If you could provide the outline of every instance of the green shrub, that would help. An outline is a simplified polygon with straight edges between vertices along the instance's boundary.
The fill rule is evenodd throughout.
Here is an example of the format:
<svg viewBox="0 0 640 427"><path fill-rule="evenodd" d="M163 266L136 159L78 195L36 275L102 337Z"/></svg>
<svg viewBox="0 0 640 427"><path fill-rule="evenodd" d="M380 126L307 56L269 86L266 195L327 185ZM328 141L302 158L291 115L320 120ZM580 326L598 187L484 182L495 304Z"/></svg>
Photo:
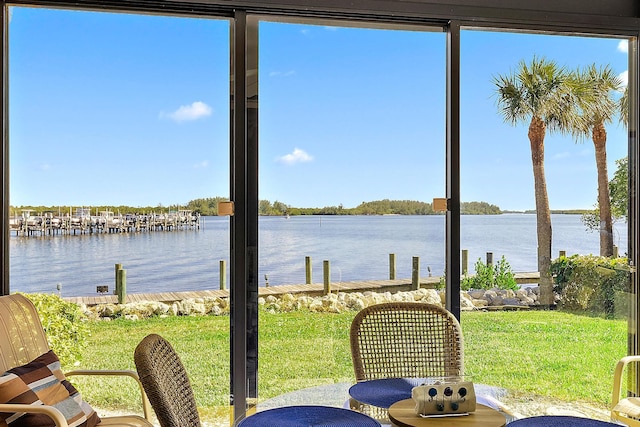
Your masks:
<svg viewBox="0 0 640 427"><path fill-rule="evenodd" d="M89 329L86 323L87 318L76 304L66 301L54 294L23 294L34 303L37 310L51 348L59 358L63 366L71 366L80 360L82 352L86 346L89 333Z"/></svg>
<svg viewBox="0 0 640 427"><path fill-rule="evenodd" d="M516 281L510 265L506 260L503 255L496 265L484 264L480 258L476 263L475 268L476 275L470 276L465 276L461 282L461 290L478 289L493 289L491 288L518 290L519 286Z"/></svg>
<svg viewBox="0 0 640 427"><path fill-rule="evenodd" d="M555 290L560 296L560 303L562 308L567 310L587 312L591 314L602 315L609 317L619 317L617 313L624 313L627 305L622 303L626 298L620 298L629 292L629 268L626 258L609 258L591 255L574 255L570 257L561 257L551 263L551 272L554 277L555 285Z"/></svg>

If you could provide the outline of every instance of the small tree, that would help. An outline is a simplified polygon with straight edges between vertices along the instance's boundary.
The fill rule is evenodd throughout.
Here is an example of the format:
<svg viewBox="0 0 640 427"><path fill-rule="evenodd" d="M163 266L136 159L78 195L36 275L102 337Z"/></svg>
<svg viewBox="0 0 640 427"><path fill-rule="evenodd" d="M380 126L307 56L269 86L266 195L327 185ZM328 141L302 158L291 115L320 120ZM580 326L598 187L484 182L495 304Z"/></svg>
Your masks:
<svg viewBox="0 0 640 427"><path fill-rule="evenodd" d="M628 189L628 157L616 160L617 167L613 177L609 182L609 189L611 204L612 222L614 223L621 219L627 220L629 194ZM600 226L600 217L597 204L594 210L582 215L581 220L588 230L593 231L599 230Z"/></svg>

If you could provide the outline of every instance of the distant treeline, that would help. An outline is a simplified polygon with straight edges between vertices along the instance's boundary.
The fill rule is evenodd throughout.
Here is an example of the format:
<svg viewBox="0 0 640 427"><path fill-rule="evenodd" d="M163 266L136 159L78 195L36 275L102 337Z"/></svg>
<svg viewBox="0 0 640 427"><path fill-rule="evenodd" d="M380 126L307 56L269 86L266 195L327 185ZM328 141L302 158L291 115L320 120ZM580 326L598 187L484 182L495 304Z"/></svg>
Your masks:
<svg viewBox="0 0 640 427"><path fill-rule="evenodd" d="M431 203L407 200L393 200L385 199L380 201L363 202L355 208L344 208L342 205L319 208L299 208L290 206L278 201L272 202L265 200L261 200L259 204L259 214L267 216L296 215L428 215L441 214L441 212L434 212ZM502 213L499 207L483 202L463 202L461 205L461 213L470 215L491 214L500 214Z"/></svg>
<svg viewBox="0 0 640 427"><path fill-rule="evenodd" d="M550 212L552 214L561 214L578 215L582 215L593 212L593 210L583 209L575 209L555 210L552 209ZM515 211L506 210L501 213L510 213L531 214L535 214L536 212L535 210Z"/></svg>
<svg viewBox="0 0 640 427"><path fill-rule="evenodd" d="M259 215L267 216L326 215L426 215L441 214L441 212L434 212L431 203L407 200L393 200L386 199L378 201L364 202L354 208L345 208L341 205L318 208L302 208L294 207L278 201L271 202L267 200L259 200ZM48 212L65 215L70 213L74 216L79 208L90 209L91 215L97 215L101 211L111 211L117 214L149 214L154 213L158 214L185 209L197 212L204 216L217 215L217 202L229 200L222 197L215 197L191 200L185 205L135 207L125 206L87 206L83 207L73 206L10 206L11 215L21 215L22 211L29 210L38 215ZM462 202L461 207L461 213L469 215L498 214L502 213L499 207L485 202Z"/></svg>
<svg viewBox="0 0 640 427"><path fill-rule="evenodd" d="M217 206L219 201L228 201L229 198L219 197L192 200L185 205L173 205L165 206L161 204L155 206L135 207L123 205L115 206L71 206L67 205L55 206L37 206L33 205L17 206L10 206L10 215L22 215L22 211L31 211L31 215L40 215L51 212L55 215L75 215L83 210L91 215L99 215L100 212L107 211L117 214L136 214L140 215L149 214L163 214L180 210L189 210L200 213L202 215L217 215Z"/></svg>

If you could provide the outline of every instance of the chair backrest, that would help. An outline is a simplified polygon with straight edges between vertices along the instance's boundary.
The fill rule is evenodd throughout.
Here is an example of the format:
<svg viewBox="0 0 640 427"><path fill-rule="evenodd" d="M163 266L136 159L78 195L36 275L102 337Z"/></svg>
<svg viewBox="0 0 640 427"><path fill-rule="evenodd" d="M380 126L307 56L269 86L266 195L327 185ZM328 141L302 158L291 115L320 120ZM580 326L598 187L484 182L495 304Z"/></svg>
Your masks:
<svg viewBox="0 0 640 427"><path fill-rule="evenodd" d="M460 325L456 318L444 308L432 304L413 302L393 302L369 306L358 313L352 322L350 332L350 342L356 381L386 378L420 378L436 376L454 376L463 375L463 340Z"/></svg>
<svg viewBox="0 0 640 427"><path fill-rule="evenodd" d="M143 339L135 349L134 358L137 371L146 393L159 421L161 427L197 427L201 425L193 392L185 369L179 357L168 341L156 334L150 334Z"/></svg>
<svg viewBox="0 0 640 427"><path fill-rule="evenodd" d="M28 298L20 294L14 294L0 297L0 373L18 366L28 363L50 350L49 345L35 306Z"/></svg>

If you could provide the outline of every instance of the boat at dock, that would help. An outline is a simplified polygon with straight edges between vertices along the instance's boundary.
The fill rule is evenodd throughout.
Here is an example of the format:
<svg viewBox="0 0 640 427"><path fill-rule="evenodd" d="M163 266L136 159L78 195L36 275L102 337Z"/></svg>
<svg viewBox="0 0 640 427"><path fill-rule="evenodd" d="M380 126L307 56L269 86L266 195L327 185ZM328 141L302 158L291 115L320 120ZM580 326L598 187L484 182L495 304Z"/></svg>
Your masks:
<svg viewBox="0 0 640 427"><path fill-rule="evenodd" d="M100 233L120 233L150 231L169 231L191 229L200 229L200 214L189 210L170 211L166 213L134 214L130 213L124 214L107 211L101 211L96 215L91 215L89 208L78 208L73 215L69 213L62 214L49 211L38 214L34 214L32 210L23 210L20 215L12 215L9 221L10 231L18 236L78 235Z"/></svg>

